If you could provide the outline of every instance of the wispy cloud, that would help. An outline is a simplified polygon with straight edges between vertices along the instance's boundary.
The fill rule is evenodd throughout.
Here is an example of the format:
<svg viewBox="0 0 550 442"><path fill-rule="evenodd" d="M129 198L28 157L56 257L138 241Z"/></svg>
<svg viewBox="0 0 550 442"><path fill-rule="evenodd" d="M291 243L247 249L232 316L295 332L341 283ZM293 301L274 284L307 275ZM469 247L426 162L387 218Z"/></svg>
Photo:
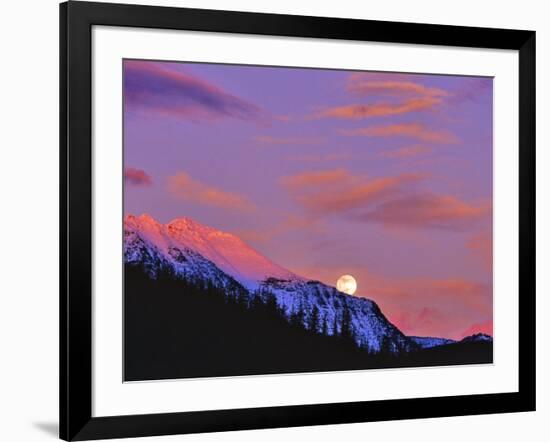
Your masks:
<svg viewBox="0 0 550 442"><path fill-rule="evenodd" d="M309 187L335 183L351 180L352 178L351 174L345 169L335 169L331 170L310 171L283 177L281 180L286 187L290 189L297 189L297 190Z"/></svg>
<svg viewBox="0 0 550 442"><path fill-rule="evenodd" d="M475 102L484 94L490 91L494 80L489 77L477 77L463 78L458 89L448 90L432 86L428 86L423 83L427 77L423 75L400 73L376 72L354 72L348 78L347 91L353 95L365 97L391 97L405 99L413 97L422 98L432 97L440 100L440 104L448 104L455 105L470 101Z"/></svg>
<svg viewBox="0 0 550 442"><path fill-rule="evenodd" d="M368 118L394 116L432 109L443 103L443 101L450 93L439 88L426 86L419 81L419 77L413 75L384 73L366 73L354 73L349 76L347 90L351 96L361 98L367 101L366 103L356 103L326 108L314 114L311 118L330 118L358 120Z"/></svg>
<svg viewBox="0 0 550 442"><path fill-rule="evenodd" d="M330 117L344 119L351 119L355 120L373 117L379 117L400 115L428 109L440 103L439 99L428 97L415 98L394 104L385 102L381 102L370 104L355 104L330 108L317 113L313 118L321 118Z"/></svg>
<svg viewBox="0 0 550 442"><path fill-rule="evenodd" d="M362 128L343 130L339 131L344 135L349 136L384 137L403 137L410 138L425 142L444 144L453 144L458 142L458 138L450 132L445 130L432 130L419 123L405 123L401 124L379 125Z"/></svg>
<svg viewBox="0 0 550 442"><path fill-rule="evenodd" d="M308 212L319 216L336 215L360 222L379 223L386 227L406 229L442 229L459 231L467 229L491 213L491 206L490 202L470 203L450 195L444 195L422 190L417 185L428 178L427 174L411 173L371 178L364 175L356 175L343 168L308 172L283 177L280 181L293 200L300 204Z"/></svg>
<svg viewBox="0 0 550 442"><path fill-rule="evenodd" d="M360 175L355 175L344 169L328 170L302 173L282 178L281 182L293 199L299 203L308 211L319 214L345 214L354 209L370 207L370 205L399 191L401 187L417 182L426 177L420 174L403 174L395 176L372 178Z"/></svg>
<svg viewBox="0 0 550 442"><path fill-rule="evenodd" d="M397 159L401 159L413 157L431 153L432 149L428 147L420 145L415 145L411 146L408 146L393 150L385 151L380 153L379 156L387 158Z"/></svg>
<svg viewBox="0 0 550 442"><path fill-rule="evenodd" d="M255 210L255 205L244 196L237 193L227 191L204 183L192 178L187 172L181 172L168 178L168 189L176 198L194 203L226 209L249 212Z"/></svg>
<svg viewBox="0 0 550 442"><path fill-rule="evenodd" d="M260 120L262 113L259 107L243 99L237 97L206 81L196 77L187 72L178 70L170 63L126 60L124 64L124 96L126 109L186 119L194 121L211 120L227 117L245 120Z"/></svg>
<svg viewBox="0 0 550 442"><path fill-rule="evenodd" d="M124 171L124 180L127 185L136 186L148 186L152 185L152 179L144 170L128 167Z"/></svg>
<svg viewBox="0 0 550 442"><path fill-rule="evenodd" d="M452 230L462 230L490 214L492 206L488 203L472 204L449 195L440 195L426 192L422 193L405 194L393 199L384 202L368 212L356 216L355 219L367 222L374 222L381 223L387 226L397 226L407 228L432 228Z"/></svg>
<svg viewBox="0 0 550 442"><path fill-rule="evenodd" d="M371 95L405 97L409 96L426 97L445 97L450 96L448 92L442 89L434 87L428 87L412 80L412 76L406 79L402 78L400 80L393 78L393 74L387 74L382 77L379 75L374 77L365 75L361 76L351 76L347 88L349 92L359 96L367 96Z"/></svg>

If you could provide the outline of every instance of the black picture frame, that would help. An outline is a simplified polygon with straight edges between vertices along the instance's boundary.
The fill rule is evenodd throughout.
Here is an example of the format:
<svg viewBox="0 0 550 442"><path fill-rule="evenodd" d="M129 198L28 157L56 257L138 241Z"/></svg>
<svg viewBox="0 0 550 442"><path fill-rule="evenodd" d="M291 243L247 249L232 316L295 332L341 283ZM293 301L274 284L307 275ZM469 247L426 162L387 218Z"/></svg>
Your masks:
<svg viewBox="0 0 550 442"><path fill-rule="evenodd" d="M63 440L82 440L329 424L527 411L535 411L535 55L535 31L529 31L283 15L69 1L60 5L60 435ZM185 30L383 42L517 50L519 54L519 288L519 392L356 402L157 414L92 417L92 138L91 29L95 25Z"/></svg>

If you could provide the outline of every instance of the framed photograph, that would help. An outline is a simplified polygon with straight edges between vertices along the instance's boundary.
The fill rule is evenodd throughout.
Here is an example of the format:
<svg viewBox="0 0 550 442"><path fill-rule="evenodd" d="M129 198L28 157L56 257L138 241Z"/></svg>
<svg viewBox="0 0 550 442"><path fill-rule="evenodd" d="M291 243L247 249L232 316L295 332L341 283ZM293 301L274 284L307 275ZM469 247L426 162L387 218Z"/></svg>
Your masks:
<svg viewBox="0 0 550 442"><path fill-rule="evenodd" d="M79 440L525 411L535 410L535 32L526 31L67 1L60 6L61 261L60 266L60 438Z"/></svg>

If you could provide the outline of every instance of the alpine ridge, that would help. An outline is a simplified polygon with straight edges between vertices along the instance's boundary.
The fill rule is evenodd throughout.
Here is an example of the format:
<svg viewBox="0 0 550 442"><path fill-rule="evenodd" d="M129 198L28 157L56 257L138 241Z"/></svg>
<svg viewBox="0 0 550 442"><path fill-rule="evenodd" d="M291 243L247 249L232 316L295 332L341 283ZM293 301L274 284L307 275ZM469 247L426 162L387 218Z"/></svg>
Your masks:
<svg viewBox="0 0 550 442"><path fill-rule="evenodd" d="M250 301L255 297L274 296L278 306L289 320L297 318L305 329L317 327L316 333L329 335L349 333L358 346L374 354L384 351L396 354L416 350L421 347L420 343L406 336L386 318L374 301L344 294L328 285L301 277L279 266L260 254L236 236L201 224L189 218L179 218L163 225L148 215L135 216L127 215L124 221L124 258L127 265L139 265L154 279L159 271L169 270L175 277L199 283L211 284L224 290L229 296L239 294L246 296Z"/></svg>

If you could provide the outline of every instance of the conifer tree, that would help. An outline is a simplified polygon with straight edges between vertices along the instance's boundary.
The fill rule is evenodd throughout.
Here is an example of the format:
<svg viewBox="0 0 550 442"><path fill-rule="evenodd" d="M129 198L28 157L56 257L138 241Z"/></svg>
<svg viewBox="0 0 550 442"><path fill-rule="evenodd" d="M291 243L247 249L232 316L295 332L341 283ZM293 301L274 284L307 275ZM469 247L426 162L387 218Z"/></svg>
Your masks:
<svg viewBox="0 0 550 442"><path fill-rule="evenodd" d="M351 314L346 304L343 309L341 329L340 335L344 341L350 341L354 342L354 331L353 333Z"/></svg>
<svg viewBox="0 0 550 442"><path fill-rule="evenodd" d="M325 314L323 318L322 329L322 334L326 336L328 335L328 314L329 313Z"/></svg>
<svg viewBox="0 0 550 442"><path fill-rule="evenodd" d="M296 310L293 311L290 317L290 324L294 327L299 328L303 328L304 326L304 320L305 316L302 303L300 303Z"/></svg>
<svg viewBox="0 0 550 442"><path fill-rule="evenodd" d="M309 320L308 327L309 330L317 334L319 330L320 316L318 307L315 305L312 310Z"/></svg>

